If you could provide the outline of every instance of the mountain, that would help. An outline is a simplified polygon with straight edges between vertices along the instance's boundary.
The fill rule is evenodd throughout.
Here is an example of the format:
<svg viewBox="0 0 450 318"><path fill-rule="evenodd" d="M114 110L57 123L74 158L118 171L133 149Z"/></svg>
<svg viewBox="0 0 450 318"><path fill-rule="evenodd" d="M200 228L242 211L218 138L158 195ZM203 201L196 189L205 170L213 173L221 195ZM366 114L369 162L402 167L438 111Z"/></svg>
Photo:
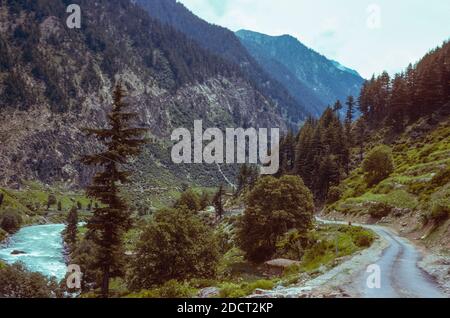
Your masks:
<svg viewBox="0 0 450 318"><path fill-rule="evenodd" d="M241 30L235 33L252 56L256 59L266 72L278 80L287 87L290 93L298 99L302 98L308 100L310 104L315 106L316 111L322 113L327 105L333 105L338 99L344 102L349 95L358 96L360 90L364 80L356 71L348 69L337 62L328 59L322 55L307 47L295 38L289 35L277 36L271 36L251 31Z"/></svg>
<svg viewBox="0 0 450 318"><path fill-rule="evenodd" d="M188 10L183 4L179 3L175 0L134 0L148 12L150 16L160 21L164 24L169 25L181 32L204 48L213 53L238 66L247 79L260 91L279 105L286 118L291 124L295 125L302 121L309 115L315 112L314 105L311 106L307 98L304 99L296 98L279 82L277 78L267 73L249 53L234 33L226 28L211 24L201 19Z"/></svg>
<svg viewBox="0 0 450 318"><path fill-rule="evenodd" d="M1 1L0 13L0 179L2 184L20 186L23 180L37 180L48 184L59 183L71 185L82 185L88 183L93 172L82 165L80 159L83 154L99 146L84 136L82 127L101 127L105 121L105 113L111 105L111 89L120 79L128 92L127 100L139 114L139 126L148 127L153 142L135 164L139 169L139 176L143 190L152 186L167 187L186 182L210 184L224 180L220 174L228 172L226 166L220 171L215 167L173 165L170 160L170 135L174 128L182 127L191 128L195 119L203 119L205 127L228 127L248 125L255 127L279 127L286 131L285 122L276 104L259 90L237 66L203 48L176 30L153 19L139 6L127 0L77 1L83 10L82 29L69 29L66 25L66 1L62 0Z"/></svg>

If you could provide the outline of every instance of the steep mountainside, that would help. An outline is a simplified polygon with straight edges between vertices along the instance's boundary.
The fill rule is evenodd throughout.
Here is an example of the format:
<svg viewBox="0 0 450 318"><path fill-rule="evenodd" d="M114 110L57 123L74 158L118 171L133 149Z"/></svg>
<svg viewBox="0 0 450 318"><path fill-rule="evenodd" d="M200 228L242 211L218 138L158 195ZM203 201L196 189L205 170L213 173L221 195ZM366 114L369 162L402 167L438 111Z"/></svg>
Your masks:
<svg viewBox="0 0 450 318"><path fill-rule="evenodd" d="M191 13L183 4L179 3L175 0L136 0L135 2L142 6L151 16L175 28L197 42L202 47L212 52L237 65L254 86L277 103L291 123L295 124L304 119L308 115L315 112L315 105L310 103L308 99L294 98L276 78L269 75L262 68L247 51L233 32L225 28L210 24Z"/></svg>
<svg viewBox="0 0 450 318"><path fill-rule="evenodd" d="M236 33L243 44L257 61L264 67L265 71L277 79L284 85L289 88L289 91L297 98L301 98L302 95L314 105L320 113L323 112L327 105L333 105L337 99L345 101L348 95L359 96L359 91L364 80L359 74L342 66L338 63L330 60L316 52L308 48L295 38L287 35L281 36L270 36L263 34L245 30L241 30ZM292 81L294 77L297 81Z"/></svg>
<svg viewBox="0 0 450 318"><path fill-rule="evenodd" d="M365 83L359 98L359 104L362 116L354 126L355 140L358 146L354 151L355 162L359 163L364 156L367 160L349 175L334 192L327 210L338 216L343 214L350 219L357 219L372 223L378 222L392 225L400 232L415 240L419 240L438 251L448 255L450 248L450 65L450 42L446 41L441 46L429 52L416 65L409 65L405 71L396 75L392 78L386 73ZM392 152L392 164L386 165L379 159L378 168L370 164L380 154L376 152L369 155L368 151L382 144L384 151ZM380 174L371 180L374 171Z"/></svg>
<svg viewBox="0 0 450 318"><path fill-rule="evenodd" d="M142 167L140 176L144 188L147 181L152 185L159 182L156 178L149 179L147 172L158 171L165 181L204 180L211 182L220 175L216 170L205 174L201 167L173 167L168 162L169 136L173 129L181 126L190 128L194 119L203 119L206 126L240 126L245 125L287 128L276 106L253 86L237 67L206 51L177 31L150 18L144 10L127 0L110 1L104 0L96 1L82 0L78 1L82 9L82 28L70 30L66 26L66 0L10 0L0 5L0 183L19 185L21 180L32 179L47 183L62 182L74 185L86 183L92 172L85 169L79 161L81 155L95 145L87 141L80 129L87 126L98 126L104 123L105 110L110 107L112 87L117 80L122 80L129 93L128 101L140 115L139 126L150 127L150 134L154 142L137 162Z"/></svg>

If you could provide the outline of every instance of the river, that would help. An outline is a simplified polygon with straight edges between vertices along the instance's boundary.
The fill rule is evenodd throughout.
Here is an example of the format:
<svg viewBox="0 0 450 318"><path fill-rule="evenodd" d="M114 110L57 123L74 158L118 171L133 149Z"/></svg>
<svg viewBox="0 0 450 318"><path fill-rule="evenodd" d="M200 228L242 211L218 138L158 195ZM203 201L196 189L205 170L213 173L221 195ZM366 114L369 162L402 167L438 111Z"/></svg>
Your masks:
<svg viewBox="0 0 450 318"><path fill-rule="evenodd" d="M66 266L63 255L63 242L61 234L65 227L63 224L53 224L49 225L41 225L25 227L11 237L6 244L0 245L0 259L10 264L21 262L32 272L38 272L48 277L54 277L59 281L65 278L66 270ZM24 254L12 255L13 251L24 252Z"/></svg>

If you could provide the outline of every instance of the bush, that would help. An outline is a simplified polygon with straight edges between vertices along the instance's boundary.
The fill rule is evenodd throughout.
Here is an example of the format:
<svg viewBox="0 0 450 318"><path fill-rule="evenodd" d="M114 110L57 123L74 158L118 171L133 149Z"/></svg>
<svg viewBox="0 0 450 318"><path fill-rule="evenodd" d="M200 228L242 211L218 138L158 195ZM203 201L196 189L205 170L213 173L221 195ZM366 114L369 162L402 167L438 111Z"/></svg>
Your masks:
<svg viewBox="0 0 450 318"><path fill-rule="evenodd" d="M257 281L240 284L232 283L228 282L221 285L219 297L223 298L242 298L252 294L257 289L268 290L272 290L274 287L274 282L270 280L257 280Z"/></svg>
<svg viewBox="0 0 450 318"><path fill-rule="evenodd" d="M443 200L434 203L430 214L430 219L436 222L436 223L440 223L446 220L450 217L450 205L444 201Z"/></svg>
<svg viewBox="0 0 450 318"><path fill-rule="evenodd" d="M193 212L197 212L201 210L201 200L197 193L196 194L193 190L189 189L182 193L180 197L175 204L174 207L178 209L182 209L184 207Z"/></svg>
<svg viewBox="0 0 450 318"><path fill-rule="evenodd" d="M0 244L7 238L8 234L8 233L1 228L0 229Z"/></svg>
<svg viewBox="0 0 450 318"><path fill-rule="evenodd" d="M159 296L159 298L190 298L196 295L196 289L193 288L188 285L190 284L185 283L181 283L175 280L171 280L167 282L163 285L163 286L159 288L158 292Z"/></svg>
<svg viewBox="0 0 450 318"><path fill-rule="evenodd" d="M355 245L361 248L366 248L371 246L375 239L374 234L371 232L361 227L352 227L351 230L350 234Z"/></svg>
<svg viewBox="0 0 450 318"><path fill-rule="evenodd" d="M157 212L148 226L143 232L136 246L136 256L132 261L130 274L128 280L131 290L149 289L156 284L161 284L173 279L182 281L194 278L210 278L215 276L219 258L219 249L217 240L212 230L207 226L195 215L191 214L185 210L169 209Z"/></svg>
<svg viewBox="0 0 450 318"><path fill-rule="evenodd" d="M19 230L22 223L22 219L20 215L15 211L7 211L1 216L0 221L0 227L7 232L11 234L14 233Z"/></svg>
<svg viewBox="0 0 450 318"><path fill-rule="evenodd" d="M332 204L340 200L343 194L341 188L336 186L332 186L329 190L327 196L327 202L328 204Z"/></svg>
<svg viewBox="0 0 450 318"><path fill-rule="evenodd" d="M200 205L200 210L204 210L209 206L211 205L211 199L209 195L206 191L203 191L199 201Z"/></svg>
<svg viewBox="0 0 450 318"><path fill-rule="evenodd" d="M365 180L368 186L371 187L379 183L384 180L392 174L394 170L393 158L391 149L385 145L376 147L369 153L367 157L364 161L362 165L363 171L365 174Z"/></svg>
<svg viewBox="0 0 450 318"><path fill-rule="evenodd" d="M310 191L299 177L295 176L284 176L279 179L272 177L267 177L260 179L249 193L247 199L247 208L238 227L238 239L240 247L246 252L246 256L250 261L261 262L271 258L276 251L276 245L277 241L283 234L292 229L297 229L300 234L306 233L312 226L314 207L313 197Z"/></svg>
<svg viewBox="0 0 450 318"><path fill-rule="evenodd" d="M242 290L241 286L237 284L233 283L225 283L221 286L220 291L220 295L219 293L220 298L241 298L247 296L244 290Z"/></svg>
<svg viewBox="0 0 450 318"><path fill-rule="evenodd" d="M0 207L3 203L4 197L4 195L1 191L0 193Z"/></svg>
<svg viewBox="0 0 450 318"><path fill-rule="evenodd" d="M49 196L47 202L47 209L50 209L51 206L56 204L57 202L57 201L56 197L52 194L50 195Z"/></svg>
<svg viewBox="0 0 450 318"><path fill-rule="evenodd" d="M377 202L379 203L372 204L369 209L369 213L371 217L378 219L380 219L384 217L386 217L391 214L393 208L389 205L385 203L381 202Z"/></svg>
<svg viewBox="0 0 450 318"><path fill-rule="evenodd" d="M38 273L31 273L27 271L23 264L18 263L11 266L0 266L0 298L53 298L57 296L60 296L58 287L56 281L50 280Z"/></svg>

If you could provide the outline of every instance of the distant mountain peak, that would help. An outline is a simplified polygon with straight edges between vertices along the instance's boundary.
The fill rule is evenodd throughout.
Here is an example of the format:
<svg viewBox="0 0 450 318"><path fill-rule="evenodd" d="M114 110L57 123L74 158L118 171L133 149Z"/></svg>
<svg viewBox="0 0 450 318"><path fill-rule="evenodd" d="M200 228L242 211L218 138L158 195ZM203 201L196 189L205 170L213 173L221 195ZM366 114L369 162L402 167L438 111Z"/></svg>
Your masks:
<svg viewBox="0 0 450 318"><path fill-rule="evenodd" d="M334 103L337 99L344 100L350 95L355 96L359 94L361 86L364 80L356 71L346 67L336 61L330 59L301 43L298 39L291 35L272 36L261 33L248 30L241 30L235 33L240 39L242 43L257 61L264 67L266 72L277 78L288 88L291 93L298 98L304 98L304 95L309 93L308 100L320 100L319 112L323 111L327 106ZM294 86L292 82L294 77L297 82ZM302 90L302 96L297 95L300 90ZM309 89L305 92L305 87Z"/></svg>

